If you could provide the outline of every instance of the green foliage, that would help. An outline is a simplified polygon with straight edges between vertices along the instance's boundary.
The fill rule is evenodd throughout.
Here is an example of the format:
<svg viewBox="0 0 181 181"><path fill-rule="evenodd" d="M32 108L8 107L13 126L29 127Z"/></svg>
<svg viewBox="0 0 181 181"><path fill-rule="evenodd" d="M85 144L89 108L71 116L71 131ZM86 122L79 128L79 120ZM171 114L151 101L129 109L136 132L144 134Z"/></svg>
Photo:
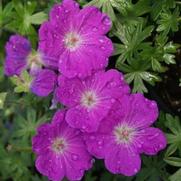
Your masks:
<svg viewBox="0 0 181 181"><path fill-rule="evenodd" d="M0 95L0 109L3 109L5 98L6 100L7 93L5 92L1 92Z"/></svg>
<svg viewBox="0 0 181 181"><path fill-rule="evenodd" d="M14 88L14 92L19 93L25 92L29 92L30 86L32 79L32 78L27 71L25 71L19 76L13 76L11 79L12 83L16 85L15 90Z"/></svg>
<svg viewBox="0 0 181 181"><path fill-rule="evenodd" d="M160 15L160 19L156 22L160 25L157 27L157 31L159 32L163 31L166 34L168 34L171 29L174 33L175 32L179 30L178 25L179 24L178 20L180 12L179 13L179 9L180 8L176 7L172 14L170 10L164 10Z"/></svg>

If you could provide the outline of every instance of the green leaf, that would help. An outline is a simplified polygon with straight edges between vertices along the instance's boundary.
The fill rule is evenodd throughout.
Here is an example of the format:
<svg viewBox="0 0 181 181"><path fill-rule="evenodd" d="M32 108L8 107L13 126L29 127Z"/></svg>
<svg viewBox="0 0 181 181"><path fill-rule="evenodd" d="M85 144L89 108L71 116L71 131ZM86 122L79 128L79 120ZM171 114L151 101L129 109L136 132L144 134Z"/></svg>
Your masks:
<svg viewBox="0 0 181 181"><path fill-rule="evenodd" d="M175 157L167 157L169 158L165 158L164 161L173 166L177 167L181 167L181 158Z"/></svg>
<svg viewBox="0 0 181 181"><path fill-rule="evenodd" d="M157 22L159 25L157 29L158 32L164 31L165 34L168 34L171 29L174 32L178 31L178 20L180 12L178 7L174 10L173 15L170 10L165 10L161 13L160 18Z"/></svg>
<svg viewBox="0 0 181 181"><path fill-rule="evenodd" d="M16 93L29 92L29 88L32 80L32 78L28 72L27 71L23 71L21 75L19 76L15 76L11 77L11 80L16 86L14 90Z"/></svg>
<svg viewBox="0 0 181 181"><path fill-rule="evenodd" d="M38 25L41 24L48 19L47 13L46 15L44 12L38 12L40 13L33 14L30 18L30 23Z"/></svg>
<svg viewBox="0 0 181 181"><path fill-rule="evenodd" d="M3 109L5 100L7 95L7 92L1 92L0 95L0 109Z"/></svg>
<svg viewBox="0 0 181 181"><path fill-rule="evenodd" d="M157 1L153 1L151 9L152 11L151 10L151 15L153 19L153 20L157 20L159 16L163 10L171 8L175 8L175 0L155 0Z"/></svg>
<svg viewBox="0 0 181 181"><path fill-rule="evenodd" d="M176 145L178 144L171 144L167 149L165 155L165 157L169 157L171 155L176 152L178 146Z"/></svg>
<svg viewBox="0 0 181 181"><path fill-rule="evenodd" d="M152 31L153 31L153 26L150 26L143 28L143 22L140 23L136 25L125 26L118 23L116 26L116 31L113 33L121 40L122 44L116 44L116 54L122 53L122 54L117 61L123 62L126 60L132 59L138 52L142 51L147 44L146 44L143 42L146 38L150 36ZM122 50L119 50L119 46L120 48Z"/></svg>
<svg viewBox="0 0 181 181"><path fill-rule="evenodd" d="M180 181L181 175L181 168L174 173L174 174L169 177L169 180L172 181Z"/></svg>

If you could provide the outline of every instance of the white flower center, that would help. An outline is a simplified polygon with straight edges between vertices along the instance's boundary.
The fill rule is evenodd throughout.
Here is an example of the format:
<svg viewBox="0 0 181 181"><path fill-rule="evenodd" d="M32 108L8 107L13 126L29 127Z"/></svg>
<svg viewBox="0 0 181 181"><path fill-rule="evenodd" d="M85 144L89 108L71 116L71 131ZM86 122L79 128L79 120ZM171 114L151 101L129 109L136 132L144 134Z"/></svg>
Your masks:
<svg viewBox="0 0 181 181"><path fill-rule="evenodd" d="M132 128L129 126L125 124L120 125L116 126L113 132L114 135L116 139L116 142L119 144L127 144L131 143L135 135L135 133L136 133L134 128Z"/></svg>
<svg viewBox="0 0 181 181"><path fill-rule="evenodd" d="M82 40L79 34L78 34L74 32L69 32L71 33L67 33L65 36L64 42L66 47L67 48L71 51L75 51L76 49L80 47Z"/></svg>
<svg viewBox="0 0 181 181"><path fill-rule="evenodd" d="M53 142L51 146L53 147L51 147L54 152L60 154L58 153L63 153L66 147L66 143L64 139L62 138L56 138Z"/></svg>
<svg viewBox="0 0 181 181"><path fill-rule="evenodd" d="M27 58L28 62L28 66L30 69L37 68L41 68L43 65L42 57L40 53L36 52L35 53L33 52L29 54Z"/></svg>
<svg viewBox="0 0 181 181"><path fill-rule="evenodd" d="M90 108L94 107L98 102L98 99L94 91L87 91L83 93L81 99L81 105L86 106L84 107Z"/></svg>

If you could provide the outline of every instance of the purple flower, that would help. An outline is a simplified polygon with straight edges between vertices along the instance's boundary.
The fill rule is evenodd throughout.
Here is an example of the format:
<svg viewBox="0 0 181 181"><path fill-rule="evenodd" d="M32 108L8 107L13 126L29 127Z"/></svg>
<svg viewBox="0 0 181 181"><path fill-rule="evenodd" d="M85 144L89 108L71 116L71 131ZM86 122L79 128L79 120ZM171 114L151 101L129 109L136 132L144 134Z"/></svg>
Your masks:
<svg viewBox="0 0 181 181"><path fill-rule="evenodd" d="M108 63L108 57L112 54L113 50L113 45L110 39L104 35L110 30L111 25L111 21L107 15L101 12L95 7L86 7L80 10L78 5L75 1L71 0L63 0L62 4L56 4L52 9L50 13L50 20L42 25L39 32L39 51L43 53L48 64L54 67L59 67L59 71L64 75L70 78L77 76L81 77L85 77L95 71L102 69L106 67Z"/></svg>
<svg viewBox="0 0 181 181"><path fill-rule="evenodd" d="M84 174L84 171L90 169L92 165L92 158L88 152L87 152L85 144L83 140L82 133L76 129L70 128L64 120L65 112L60 110L55 115L51 124L44 124L39 127L37 131L38 131L37 135L33 137L32 143L33 145L33 151L37 154L36 165L37 170L42 174L46 176L51 180L55 181L59 181L66 177L70 180L81 180Z"/></svg>
<svg viewBox="0 0 181 181"><path fill-rule="evenodd" d="M6 50L6 56L5 63L4 68L5 66L5 74L8 76L20 75L24 70L29 70L31 75L33 76L37 74L38 71L42 69L43 65L47 67L46 63L44 59L44 55L42 53L33 51L30 43L27 39L19 35L12 35L7 43L5 48Z"/></svg>
<svg viewBox="0 0 181 181"><path fill-rule="evenodd" d="M54 72L54 71L46 69L43 69L37 72L37 73L34 77L32 83L31 81L30 89L32 92L38 96L48 96L52 91L53 93L57 80L57 76Z"/></svg>
<svg viewBox="0 0 181 181"><path fill-rule="evenodd" d="M25 38L19 35L12 35L9 40L6 44L6 48L5 46L6 52L6 56L7 54L4 67L5 65L5 70L4 70L6 75L9 76L17 75L21 74L22 70L26 69L27 63L27 56L30 54L31 50L31 46L29 41Z"/></svg>
<svg viewBox="0 0 181 181"><path fill-rule="evenodd" d="M96 131L102 119L106 117L113 104L117 98L121 98L125 94L129 93L129 89L128 85L124 82L123 75L119 72L115 70L110 70L106 72L101 71L96 73L91 76L84 79L75 78L69 79L64 76L60 76L58 82L59 80L59 87L56 92L56 97L58 101L65 105L69 108L66 114L66 120L71 127L78 128L87 132Z"/></svg>
<svg viewBox="0 0 181 181"><path fill-rule="evenodd" d="M131 176L135 174L139 171L141 164L140 154L143 153L150 155L158 154L157 153L166 147L166 140L165 136L162 131L157 128L149 127L154 123L157 118L158 114L158 109L156 103L145 98L144 98L142 94L134 94L130 96L124 96L120 102L116 102L113 108L110 112L108 116L102 121L98 130L96 133L90 133L85 135L85 139L89 152L96 157L105 160L105 164L107 169L111 172L115 174L122 174L127 176Z"/></svg>

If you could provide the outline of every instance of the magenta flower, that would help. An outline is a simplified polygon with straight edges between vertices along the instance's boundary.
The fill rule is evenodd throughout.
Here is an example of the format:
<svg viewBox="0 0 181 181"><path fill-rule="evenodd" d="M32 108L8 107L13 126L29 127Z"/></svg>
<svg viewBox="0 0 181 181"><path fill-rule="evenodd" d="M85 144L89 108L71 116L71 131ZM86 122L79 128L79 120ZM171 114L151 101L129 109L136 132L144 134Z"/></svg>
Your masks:
<svg viewBox="0 0 181 181"><path fill-rule="evenodd" d="M29 40L22 36L18 35L12 35L7 43L5 49L6 49L6 53L5 66L4 64L5 70L4 69L5 73L8 76L20 75L24 70L29 70L32 76L36 75L43 67L48 67L48 66L45 61L44 56L42 53L33 51L30 44Z"/></svg>
<svg viewBox="0 0 181 181"><path fill-rule="evenodd" d="M71 127L78 128L87 132L96 131L102 119L106 117L113 104L117 98L121 98L125 94L129 94L129 87L125 82L121 73L115 70L110 70L106 72L101 71L96 73L91 76L84 79L75 78L69 79L63 76L59 76L59 87L56 92L56 97L58 101L65 105L69 108L66 114L66 120Z"/></svg>
<svg viewBox="0 0 181 181"><path fill-rule="evenodd" d="M67 77L71 78L77 76L81 77L85 77L89 75L94 71L102 69L106 67L108 63L108 57L112 54L113 50L113 45L110 39L104 35L110 30L111 26L111 21L107 15L101 12L95 7L86 7L80 10L78 4L73 0L63 0L62 4L58 4L53 7L50 13L50 20L42 25L39 32L39 51L43 53L46 57L46 61L54 67L59 67L60 72Z"/></svg>
<svg viewBox="0 0 181 181"><path fill-rule="evenodd" d="M134 94L130 96L125 96L120 102L116 102L113 108L105 119L102 121L98 130L96 133L90 133L85 135L85 139L89 152L96 157L105 160L105 165L107 169L111 172L115 174L122 174L127 176L131 176L137 173L140 169L141 163L140 154L143 153L150 155L158 154L157 153L166 147L166 140L165 136L162 131L157 128L149 127L154 123L157 118L158 114L158 109L156 103L145 98L140 94Z"/></svg>
<svg viewBox="0 0 181 181"><path fill-rule="evenodd" d="M31 93L32 92L38 96L47 96L52 92L54 91L56 83L57 83L57 76L54 71L46 69L41 69L43 70L38 71L35 76L34 76L30 86Z"/></svg>
<svg viewBox="0 0 181 181"><path fill-rule="evenodd" d="M43 69L43 65L44 65L43 61L42 56L40 53L36 53L32 52L31 45L29 41L25 38L19 35L12 35L9 40L6 44L6 54L7 54L5 62L5 74L8 76L12 76L16 75L20 77L21 80L21 73L25 70L29 70L32 78L32 81L28 82L23 82L30 88L33 93L39 96L48 96L54 89L56 83L57 77L57 76L54 71L47 69Z"/></svg>
<svg viewBox="0 0 181 181"><path fill-rule="evenodd" d="M21 74L21 73L25 68L26 70L27 62L27 58L31 51L31 45L29 41L25 38L19 35L12 35L9 40L6 44L6 48L5 46L6 52L7 57L6 55L5 66L5 70L4 70L6 75L9 76L17 75Z"/></svg>
<svg viewBox="0 0 181 181"><path fill-rule="evenodd" d="M51 180L55 181L59 181L66 177L70 180L81 180L84 174L84 171L90 169L92 165L93 161L90 155L87 151L83 140L82 133L76 129L70 128L64 120L65 111L58 111L55 115L51 124L46 123L42 125L38 128L38 132L36 136L34 136L32 141L33 147L33 151L37 154L36 165L37 170L42 174L46 176Z"/></svg>

